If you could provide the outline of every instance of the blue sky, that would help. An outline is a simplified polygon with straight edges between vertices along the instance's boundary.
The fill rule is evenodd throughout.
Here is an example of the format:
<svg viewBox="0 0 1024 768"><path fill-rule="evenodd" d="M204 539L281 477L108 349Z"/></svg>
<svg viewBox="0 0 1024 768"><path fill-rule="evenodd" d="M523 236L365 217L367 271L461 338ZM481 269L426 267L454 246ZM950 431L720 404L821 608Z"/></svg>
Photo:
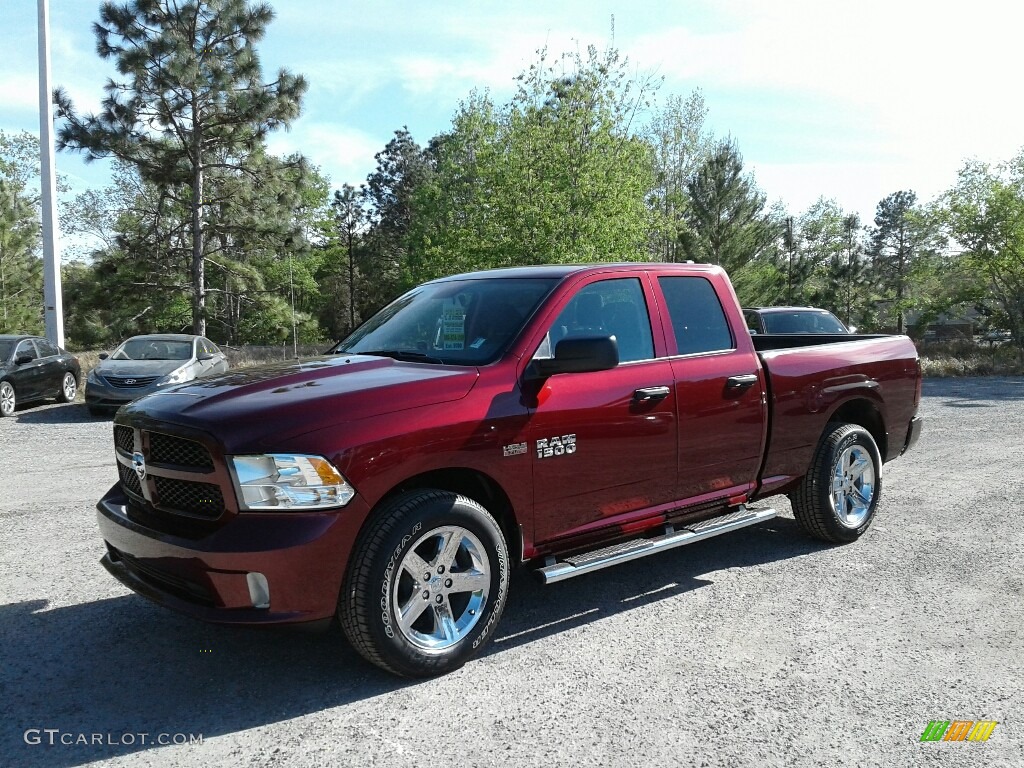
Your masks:
<svg viewBox="0 0 1024 768"><path fill-rule="evenodd" d="M611 20L614 16L614 44L640 73L656 72L666 78L659 96L702 90L709 111L708 124L717 135L732 134L761 189L796 215L824 194L869 222L879 198L907 187L927 201L955 183L957 170L967 158L1004 161L1024 148L1024 131L1019 34L1024 25L1024 5L997 0L950 3L866 0L838 3L827 0L693 0L652 3L593 0L496 2L272 0L277 15L259 49L268 79L280 66L305 75L311 84L302 116L288 133L276 133L269 142L275 152L302 151L338 185L363 181L394 130L406 125L421 145L448 126L457 104L473 87L489 89L499 104L513 94L513 78L535 60L535 50L546 44L553 53L611 43ZM0 130L38 132L36 25L36 0L3 0L0 33ZM96 56L91 25L99 17L97 0L50 0L53 82L68 89L79 109L96 110L110 67ZM59 154L58 168L78 190L106 182L107 163L85 166L75 155Z"/></svg>

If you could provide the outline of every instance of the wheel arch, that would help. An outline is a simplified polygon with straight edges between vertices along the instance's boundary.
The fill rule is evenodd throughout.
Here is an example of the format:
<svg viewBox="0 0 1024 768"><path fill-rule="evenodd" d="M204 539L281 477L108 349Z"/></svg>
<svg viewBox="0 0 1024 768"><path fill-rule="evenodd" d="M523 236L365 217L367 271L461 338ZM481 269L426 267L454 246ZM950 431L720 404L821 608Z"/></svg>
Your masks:
<svg viewBox="0 0 1024 768"><path fill-rule="evenodd" d="M436 489L460 494L475 501L485 508L497 521L505 538L509 553L514 562L521 562L523 553L523 537L511 502L503 487L487 474L475 469L463 467L453 467L432 470L407 478L388 491L375 505L375 509L399 494L418 489ZM374 517L371 511L364 526Z"/></svg>
<svg viewBox="0 0 1024 768"><path fill-rule="evenodd" d="M858 425L867 430L872 436L878 448L883 463L887 454L887 435L883 416L876 403L866 398L858 398L841 403L829 416L828 423L846 423ZM828 424L825 431L829 429Z"/></svg>

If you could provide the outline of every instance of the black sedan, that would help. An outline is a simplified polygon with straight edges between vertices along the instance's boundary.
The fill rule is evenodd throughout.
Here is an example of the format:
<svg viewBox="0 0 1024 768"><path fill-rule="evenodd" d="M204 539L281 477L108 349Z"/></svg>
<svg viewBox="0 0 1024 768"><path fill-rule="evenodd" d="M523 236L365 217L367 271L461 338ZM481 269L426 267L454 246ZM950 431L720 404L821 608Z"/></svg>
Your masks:
<svg viewBox="0 0 1024 768"><path fill-rule="evenodd" d="M0 418L12 415L20 404L48 398L55 398L61 402L72 402L76 396L80 377L80 366L77 358L44 338L24 335L0 335Z"/></svg>

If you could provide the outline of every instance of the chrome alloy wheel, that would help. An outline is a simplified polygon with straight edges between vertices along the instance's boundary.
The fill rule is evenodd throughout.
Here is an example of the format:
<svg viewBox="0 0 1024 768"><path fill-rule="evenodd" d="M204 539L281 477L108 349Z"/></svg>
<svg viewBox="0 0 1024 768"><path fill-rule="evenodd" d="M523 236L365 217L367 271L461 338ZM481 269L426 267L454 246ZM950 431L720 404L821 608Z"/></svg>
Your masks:
<svg viewBox="0 0 1024 768"><path fill-rule="evenodd" d="M0 382L0 415L9 416L14 413L16 406L16 395L13 386L10 382Z"/></svg>
<svg viewBox="0 0 1024 768"><path fill-rule="evenodd" d="M74 375L70 372L65 374L62 385L62 393L64 398L68 403L74 400L77 393L77 383Z"/></svg>
<svg viewBox="0 0 1024 768"><path fill-rule="evenodd" d="M469 530L456 526L444 526L432 530L421 536L406 553L399 566L393 589L393 606L400 631L409 642L426 652L440 652L453 646L468 634L480 620L490 589L491 576L486 552L480 540Z"/></svg>
<svg viewBox="0 0 1024 768"><path fill-rule="evenodd" d="M831 501L839 522L848 528L855 529L862 525L870 513L876 486L876 475L874 463L871 455L865 447L855 444L846 448L839 457L833 472Z"/></svg>

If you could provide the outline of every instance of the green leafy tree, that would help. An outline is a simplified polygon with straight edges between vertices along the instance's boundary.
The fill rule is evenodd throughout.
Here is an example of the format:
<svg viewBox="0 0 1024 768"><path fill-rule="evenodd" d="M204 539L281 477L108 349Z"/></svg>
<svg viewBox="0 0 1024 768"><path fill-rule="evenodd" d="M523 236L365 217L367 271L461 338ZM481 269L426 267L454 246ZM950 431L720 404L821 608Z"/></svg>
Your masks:
<svg viewBox="0 0 1024 768"><path fill-rule="evenodd" d="M367 280L358 313L365 317L391 300L418 279L410 273L410 240L413 230L417 191L432 179L434 161L432 155L417 144L407 128L398 130L382 151L374 155L378 166L368 177L362 197L367 212L366 231L361 257L361 271Z"/></svg>
<svg viewBox="0 0 1024 768"><path fill-rule="evenodd" d="M947 193L945 200L950 232L955 241L963 247L959 276L974 275L972 296L985 314L991 316L995 325L1009 330L1015 344L1024 351L1024 153L1009 161L995 166L977 161L968 162L959 173L957 185ZM971 284L963 280L964 287Z"/></svg>
<svg viewBox="0 0 1024 768"><path fill-rule="evenodd" d="M324 304L321 323L333 338L342 338L355 328L360 317L357 306L357 298L365 288L360 263L362 259L363 240L367 217L364 201L365 187L358 189L346 183L341 190L335 191L331 204L333 216L330 242L318 280L327 290L328 297Z"/></svg>
<svg viewBox="0 0 1024 768"><path fill-rule="evenodd" d="M689 230L683 238L683 248L687 258L720 265L735 276L747 263L773 254L773 245L780 232L779 224L765 210L766 198L749 175L744 174L742 157L734 141L727 139L720 142L688 182L690 205L687 214Z"/></svg>
<svg viewBox="0 0 1024 768"><path fill-rule="evenodd" d="M415 197L417 215L412 270L420 278L463 269L574 261L634 260L644 258L653 220L646 199L654 184L651 148L640 136L636 118L653 88L651 81L634 79L616 50L588 50L550 59L542 49L537 62L519 77L518 92L506 106L496 107L486 95L472 94L455 115L451 131L435 139L430 148L435 157L435 174Z"/></svg>
<svg viewBox="0 0 1024 768"><path fill-rule="evenodd" d="M833 200L821 198L799 217L799 228L801 236L801 266L795 280L797 303L804 303L829 309L848 324L863 325L866 318L864 312L871 302L870 289L859 218L854 214L848 214Z"/></svg>
<svg viewBox="0 0 1024 768"><path fill-rule="evenodd" d="M0 333L39 333L43 330L42 273L42 262L38 253L40 232L36 209L22 192L17 179L7 178L0 168Z"/></svg>
<svg viewBox="0 0 1024 768"><path fill-rule="evenodd" d="M206 333L206 260L209 255L206 228L213 214L207 178L216 169L248 174L255 183L261 178L244 164L270 131L285 126L299 114L302 96L307 88L305 80L282 69L273 82L263 83L260 63L254 44L261 39L274 14L266 3L250 5L243 0L136 0L123 5L107 2L100 7L100 21L94 25L99 56L113 60L122 79L108 81L101 113L80 116L63 90L54 93L58 116L64 121L58 133L58 147L85 152L88 159L112 156L136 166L144 182L157 184L188 210L192 328L195 333Z"/></svg>
<svg viewBox="0 0 1024 768"><path fill-rule="evenodd" d="M676 94L668 97L664 106L654 112L643 134L644 138L652 148L655 185L649 196L649 203L655 215L649 246L654 260L674 262L684 258L681 242L688 234L687 214L689 207L688 181L707 158L713 144L710 133L705 127L707 108L701 91L695 91L685 98Z"/></svg>

